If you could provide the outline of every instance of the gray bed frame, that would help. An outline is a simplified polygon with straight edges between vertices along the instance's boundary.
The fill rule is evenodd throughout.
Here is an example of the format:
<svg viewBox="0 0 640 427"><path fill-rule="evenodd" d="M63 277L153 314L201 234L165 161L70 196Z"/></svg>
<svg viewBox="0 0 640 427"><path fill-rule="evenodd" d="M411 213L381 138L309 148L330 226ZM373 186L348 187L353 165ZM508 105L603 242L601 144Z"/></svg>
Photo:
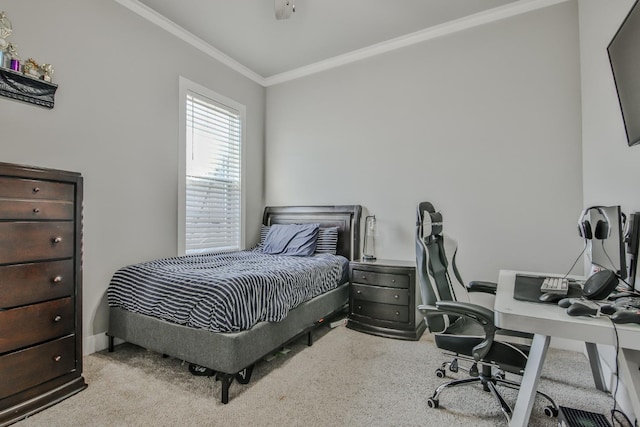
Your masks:
<svg viewBox="0 0 640 427"><path fill-rule="evenodd" d="M109 351L114 352L114 338L118 338L156 352L215 370L216 379L222 382L221 402L227 404L229 399L229 388L234 379L243 384L248 383L255 363L298 337L307 334L309 346L313 343L312 330L328 318L344 310L348 303L349 282L337 288L303 303L289 312L286 318L279 322L260 322L249 330L233 333L218 333L187 327L115 307L109 307L109 325L107 334L109 338ZM266 207L263 216L263 224L319 223L323 227L338 226L338 254L352 260L359 258L361 205L340 205L335 206L304 206Z"/></svg>

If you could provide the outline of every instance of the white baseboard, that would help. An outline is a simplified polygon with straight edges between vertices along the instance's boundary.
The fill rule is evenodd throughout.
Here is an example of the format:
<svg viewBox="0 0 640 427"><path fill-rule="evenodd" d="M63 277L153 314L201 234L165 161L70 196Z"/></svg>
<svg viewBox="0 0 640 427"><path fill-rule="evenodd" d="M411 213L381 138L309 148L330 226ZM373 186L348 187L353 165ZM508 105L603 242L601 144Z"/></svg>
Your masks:
<svg viewBox="0 0 640 427"><path fill-rule="evenodd" d="M83 356L89 355L96 352L104 350L108 348L108 336L104 333L83 337ZM115 346L122 343L125 341L115 338Z"/></svg>

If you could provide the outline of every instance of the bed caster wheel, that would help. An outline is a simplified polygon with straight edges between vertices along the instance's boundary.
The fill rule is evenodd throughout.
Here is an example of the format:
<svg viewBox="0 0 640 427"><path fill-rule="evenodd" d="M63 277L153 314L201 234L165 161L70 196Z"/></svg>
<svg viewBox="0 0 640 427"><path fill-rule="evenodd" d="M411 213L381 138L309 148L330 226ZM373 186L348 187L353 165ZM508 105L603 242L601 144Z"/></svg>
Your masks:
<svg viewBox="0 0 640 427"><path fill-rule="evenodd" d="M435 370L436 377L441 378L445 378L446 374L445 370L441 368L439 368Z"/></svg>
<svg viewBox="0 0 640 427"><path fill-rule="evenodd" d="M249 367L245 368L237 373L235 375L235 379L241 384L248 384L251 378L252 373L254 366L255 365L250 365Z"/></svg>
<svg viewBox="0 0 640 427"><path fill-rule="evenodd" d="M557 417L558 415L558 410L552 406L545 406L544 409L544 414L549 417Z"/></svg>
<svg viewBox="0 0 640 427"><path fill-rule="evenodd" d="M433 398L429 398L427 401L427 403L428 407L434 409L439 407L439 402L438 400Z"/></svg>

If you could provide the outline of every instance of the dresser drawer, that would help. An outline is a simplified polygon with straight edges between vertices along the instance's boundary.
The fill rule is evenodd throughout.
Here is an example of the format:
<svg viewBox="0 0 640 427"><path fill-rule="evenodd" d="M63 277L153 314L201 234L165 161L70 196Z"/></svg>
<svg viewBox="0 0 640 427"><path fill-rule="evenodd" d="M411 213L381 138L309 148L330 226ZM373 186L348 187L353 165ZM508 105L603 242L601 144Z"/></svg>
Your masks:
<svg viewBox="0 0 640 427"><path fill-rule="evenodd" d="M0 264L13 263L41 260L72 257L74 253L74 224L70 222L0 222Z"/></svg>
<svg viewBox="0 0 640 427"><path fill-rule="evenodd" d="M0 353L11 351L44 341L72 333L75 326L73 298L65 298L8 310L0 311Z"/></svg>
<svg viewBox="0 0 640 427"><path fill-rule="evenodd" d="M0 177L0 197L5 198L28 199L40 199L74 201L74 185L65 183L9 177Z"/></svg>
<svg viewBox="0 0 640 427"><path fill-rule="evenodd" d="M72 220L74 217L74 206L72 202L66 201L32 200L22 200L0 199L0 220Z"/></svg>
<svg viewBox="0 0 640 427"><path fill-rule="evenodd" d="M354 300L356 299L366 301L392 304L407 305L409 302L409 293L408 289L394 288L387 288L357 284L351 284L351 295Z"/></svg>
<svg viewBox="0 0 640 427"><path fill-rule="evenodd" d="M75 336L71 335L51 342L39 345L20 351L0 356L0 395L0 399L22 391L75 370L76 366L75 355Z"/></svg>
<svg viewBox="0 0 640 427"><path fill-rule="evenodd" d="M370 317L375 319L399 322L409 322L409 311L407 306L394 305L390 304L384 304L359 300L354 300L351 310L353 314Z"/></svg>
<svg viewBox="0 0 640 427"><path fill-rule="evenodd" d="M409 276L405 275L388 273L381 273L368 270L352 269L352 282L357 283L388 287L401 288L409 288L410 283Z"/></svg>
<svg viewBox="0 0 640 427"><path fill-rule="evenodd" d="M67 260L9 265L0 267L0 309L35 303L74 295L74 262L71 258Z"/></svg>

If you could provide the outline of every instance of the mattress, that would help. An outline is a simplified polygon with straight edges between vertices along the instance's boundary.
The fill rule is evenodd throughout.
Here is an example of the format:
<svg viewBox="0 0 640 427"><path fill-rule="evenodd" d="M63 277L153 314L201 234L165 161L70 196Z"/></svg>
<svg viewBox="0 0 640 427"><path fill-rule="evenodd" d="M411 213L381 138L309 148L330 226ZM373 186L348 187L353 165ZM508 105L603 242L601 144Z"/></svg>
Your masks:
<svg viewBox="0 0 640 427"><path fill-rule="evenodd" d="M265 254L260 251L249 250L243 251L184 256L150 261L128 266L120 269L113 275L107 291L108 306L116 307L186 326L217 332L236 332L249 329L257 323L263 321L277 322L283 320L289 311L302 303L328 291L345 282L348 260L341 256L326 254L317 254L307 257Z"/></svg>

